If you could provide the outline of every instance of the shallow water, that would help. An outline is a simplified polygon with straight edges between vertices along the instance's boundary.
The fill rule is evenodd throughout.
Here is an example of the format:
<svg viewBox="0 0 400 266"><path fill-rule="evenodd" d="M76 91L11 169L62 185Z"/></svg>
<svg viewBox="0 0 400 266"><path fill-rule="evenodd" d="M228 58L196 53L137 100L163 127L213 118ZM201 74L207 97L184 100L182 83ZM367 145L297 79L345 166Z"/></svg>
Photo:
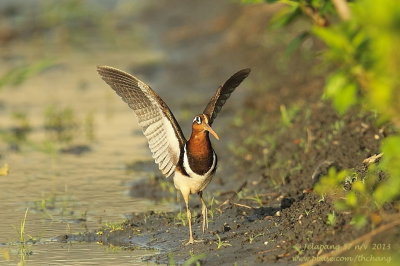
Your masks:
<svg viewBox="0 0 400 266"><path fill-rule="evenodd" d="M50 241L53 237L67 233L77 233L98 228L105 224L122 222L130 213L151 210L170 210L171 206L167 204L160 204L144 199L133 198L128 195L130 181L149 175L149 173L141 172L134 173L126 171L126 164L139 160L151 160L145 139L141 134L133 113L98 76L95 70L97 55L92 53L65 53L57 58L57 66L30 79L17 88L6 88L0 95L0 101L4 106L0 111L2 129L10 129L15 123L11 115L17 111L26 113L32 128L28 136L30 142L40 144L47 138L43 127L45 110L49 105L66 106L72 109L78 121L84 121L86 115L90 113L94 121L94 141L89 143L90 151L80 155L43 152L31 145L21 145L21 151L17 152L11 151L3 140L0 144L1 150L0 167L5 163L9 163L10 173L6 176L0 176L0 264L13 265L19 262L25 262L29 265L58 264L113 264L148 265L140 261L143 256L154 254L152 250L127 250L105 246L95 243L78 243L62 244ZM21 246L19 231L27 209L24 239L33 239L38 242L33 245ZM24 51L22 46L3 53L23 55L28 58L41 56L39 51ZM102 61L112 63L121 58L127 52L122 51L106 56L102 55ZM74 144L87 143L81 132ZM142 54L141 58L147 57Z"/></svg>

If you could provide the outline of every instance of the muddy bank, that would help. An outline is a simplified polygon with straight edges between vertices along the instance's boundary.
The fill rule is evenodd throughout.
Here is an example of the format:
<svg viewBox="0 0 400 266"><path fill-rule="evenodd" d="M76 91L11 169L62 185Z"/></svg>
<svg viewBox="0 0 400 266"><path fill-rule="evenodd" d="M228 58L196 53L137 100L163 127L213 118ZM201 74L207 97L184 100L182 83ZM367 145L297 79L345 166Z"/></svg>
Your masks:
<svg viewBox="0 0 400 266"><path fill-rule="evenodd" d="M230 181L235 190L215 190L210 208L210 229L203 235L201 231L200 205L196 197L192 197L191 203L194 214L194 237L203 241L194 245L183 246L189 235L183 212L173 213L138 213L117 229L104 228L84 235L59 237L63 240L98 241L106 244L121 245L156 249L160 254L143 259L165 264L172 258L177 262L182 262L195 255L207 254L201 261L208 265L230 265L236 262L240 265L250 265L280 262L297 264L295 259L320 255L330 250L322 250L321 246L338 246L343 245L373 229L374 225L370 224L357 231L350 223L352 217L350 213L336 213L335 224L329 224L328 215L334 212L331 200L322 198L313 192L313 176L326 170L320 166L324 160L328 160L338 168L352 168L362 172L365 167L362 160L378 152L379 139L386 133L374 126L372 117L365 115L357 118L354 113L339 118L327 104L317 102L298 114L290 127L278 130L274 125L275 134L268 134L277 142L268 154L255 166L252 158L260 158L265 151L246 145L253 157L248 160L237 157L237 175ZM385 243L396 245L397 230L391 230L384 234ZM314 136L319 136L309 145L300 145L306 138L306 128L310 128ZM340 121L342 129L335 131L331 127ZM387 206L387 211L392 214L397 212L393 206ZM251 177L247 176L244 169L251 169ZM276 126L277 120L265 120ZM159 190L163 192L163 187L155 183ZM170 193L169 200L174 199L174 193ZM263 132L259 137L266 137ZM155 184L148 181L148 186ZM263 149L269 148L267 144Z"/></svg>

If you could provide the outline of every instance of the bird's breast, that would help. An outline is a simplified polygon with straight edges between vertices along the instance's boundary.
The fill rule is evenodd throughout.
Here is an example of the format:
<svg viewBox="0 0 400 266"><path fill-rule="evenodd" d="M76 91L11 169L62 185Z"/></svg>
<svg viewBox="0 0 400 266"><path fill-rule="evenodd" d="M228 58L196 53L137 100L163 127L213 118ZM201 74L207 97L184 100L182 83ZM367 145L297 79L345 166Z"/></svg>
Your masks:
<svg viewBox="0 0 400 266"><path fill-rule="evenodd" d="M184 149L184 156L183 165L187 173L191 176L197 175L202 176L208 176L215 172L216 167L217 163L217 157L214 151L211 146L210 140L206 138L203 140L190 140L185 144Z"/></svg>

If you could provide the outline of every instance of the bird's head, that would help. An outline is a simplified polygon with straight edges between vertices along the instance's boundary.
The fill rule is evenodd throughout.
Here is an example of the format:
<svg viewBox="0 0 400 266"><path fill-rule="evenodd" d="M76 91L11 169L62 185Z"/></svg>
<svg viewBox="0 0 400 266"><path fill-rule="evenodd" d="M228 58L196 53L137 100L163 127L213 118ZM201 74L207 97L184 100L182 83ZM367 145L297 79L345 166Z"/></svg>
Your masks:
<svg viewBox="0 0 400 266"><path fill-rule="evenodd" d="M207 131L211 133L217 140L219 140L219 136L217 134L211 127L209 124L209 119L207 115L203 114L199 114L194 117L192 125L192 131L195 132L203 132Z"/></svg>

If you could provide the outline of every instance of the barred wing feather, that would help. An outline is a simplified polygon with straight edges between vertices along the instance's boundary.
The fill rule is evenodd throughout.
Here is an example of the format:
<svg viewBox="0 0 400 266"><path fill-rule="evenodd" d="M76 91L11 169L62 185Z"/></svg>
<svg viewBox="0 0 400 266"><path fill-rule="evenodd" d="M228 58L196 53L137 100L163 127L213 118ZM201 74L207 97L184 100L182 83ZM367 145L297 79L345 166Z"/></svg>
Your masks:
<svg viewBox="0 0 400 266"><path fill-rule="evenodd" d="M152 155L159 167L162 173L167 177L173 173L179 160L181 149L186 141L180 127L172 113L165 103L148 85L131 75L118 69L106 66L98 66L97 70L102 78L134 111L142 128L143 132L147 139Z"/></svg>
<svg viewBox="0 0 400 266"><path fill-rule="evenodd" d="M250 73L250 69L246 68L239 71L233 75L221 86L217 90L214 96L210 100L203 112L204 114L208 115L209 119L209 124L211 125L224 104L231 94Z"/></svg>

